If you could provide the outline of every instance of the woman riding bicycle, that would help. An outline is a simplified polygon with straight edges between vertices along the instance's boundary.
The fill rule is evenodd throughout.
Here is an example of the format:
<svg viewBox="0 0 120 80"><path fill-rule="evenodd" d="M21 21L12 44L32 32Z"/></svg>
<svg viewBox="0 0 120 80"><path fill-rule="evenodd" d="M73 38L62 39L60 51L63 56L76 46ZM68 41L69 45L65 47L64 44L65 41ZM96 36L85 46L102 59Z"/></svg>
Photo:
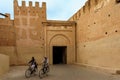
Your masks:
<svg viewBox="0 0 120 80"><path fill-rule="evenodd" d="M48 58L46 57L44 57L44 59L42 63L43 72L45 73L45 70L46 72L49 66L48 63Z"/></svg>
<svg viewBox="0 0 120 80"><path fill-rule="evenodd" d="M37 65L36 61L34 57L32 57L32 58L28 63L31 68L32 69L31 74L35 71L36 71L37 67Z"/></svg>

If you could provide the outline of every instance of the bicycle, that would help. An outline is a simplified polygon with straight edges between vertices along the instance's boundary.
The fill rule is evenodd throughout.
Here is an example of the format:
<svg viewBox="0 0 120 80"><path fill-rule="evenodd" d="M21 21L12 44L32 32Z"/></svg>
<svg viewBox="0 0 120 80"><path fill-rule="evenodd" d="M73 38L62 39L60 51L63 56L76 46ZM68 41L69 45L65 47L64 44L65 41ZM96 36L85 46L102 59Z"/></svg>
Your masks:
<svg viewBox="0 0 120 80"><path fill-rule="evenodd" d="M37 68L34 70L29 64L29 68L25 71L25 76L26 78L30 78L31 76L36 74L38 72L38 68Z"/></svg>
<svg viewBox="0 0 120 80"><path fill-rule="evenodd" d="M50 71L49 65L45 66L47 67L42 67L39 72L39 75L40 79L41 79L46 76L47 76L49 71Z"/></svg>

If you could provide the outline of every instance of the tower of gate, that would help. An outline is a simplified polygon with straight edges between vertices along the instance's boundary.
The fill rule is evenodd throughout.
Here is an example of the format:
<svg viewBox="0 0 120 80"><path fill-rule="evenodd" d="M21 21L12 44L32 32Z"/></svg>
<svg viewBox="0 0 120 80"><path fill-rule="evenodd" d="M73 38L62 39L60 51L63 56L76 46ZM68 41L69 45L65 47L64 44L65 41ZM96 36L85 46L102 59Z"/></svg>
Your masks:
<svg viewBox="0 0 120 80"><path fill-rule="evenodd" d="M20 7L17 0L14 0L14 26L16 30L16 39L17 49L17 53L19 57L18 60L19 58L18 62L19 61L18 63L20 64L24 64L28 59L29 58L33 56L35 57L35 55L37 59L41 59L42 56L43 58L44 52L44 30L42 24L42 22L46 21L46 3L44 2L42 2L42 6L40 8L39 2L35 2L35 6L31 5L33 4L32 1L29 1L29 6L26 6L26 2L24 1L22 1L22 5ZM22 54L27 55L23 57ZM39 53L39 57L38 55Z"/></svg>

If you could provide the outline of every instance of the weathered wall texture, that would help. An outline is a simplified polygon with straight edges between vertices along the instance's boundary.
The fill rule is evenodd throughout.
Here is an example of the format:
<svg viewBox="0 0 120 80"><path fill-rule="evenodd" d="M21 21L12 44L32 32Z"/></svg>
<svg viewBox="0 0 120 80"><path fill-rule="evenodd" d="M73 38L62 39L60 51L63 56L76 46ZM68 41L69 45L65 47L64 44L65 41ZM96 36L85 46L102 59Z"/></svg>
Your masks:
<svg viewBox="0 0 120 80"><path fill-rule="evenodd" d="M10 56L10 64L13 65L18 65L27 64L31 57L35 57L35 58L39 65L41 63L44 56L46 56L48 57L51 64L53 63L53 58L52 56L53 52L52 50L53 46L66 46L67 48L67 62L68 64L76 62L75 61L75 26L76 26L75 22L71 21L52 21L46 20L46 3L43 2L41 7L40 7L38 2L35 2L35 6L33 6L31 1L29 2L29 6L26 6L26 5L25 1L22 1L22 6L19 6L17 0L14 0L14 21L10 20L10 17L6 17L5 19L0 19L0 52L4 54L6 54ZM8 16L10 16L9 14Z"/></svg>
<svg viewBox="0 0 120 80"><path fill-rule="evenodd" d="M84 6L67 21L54 21L46 20L46 3L42 2L42 7L39 7L39 3L37 2L36 2L34 7L32 6L32 2L29 2L29 6L25 6L25 1L22 1L22 6L19 6L17 0L14 0L14 21L10 20L10 16L4 19L0 19L0 53L5 54L10 56L10 64L26 64L30 59L33 55L37 60L39 64L44 56L46 56L49 58L51 65L52 63L53 46L67 46L67 63L73 63L75 62L79 64L89 66L103 68L101 69L115 70L120 69L120 54L119 56L120 50L120 14L120 0L88 0Z"/></svg>
<svg viewBox="0 0 120 80"><path fill-rule="evenodd" d="M9 57L6 55L0 54L0 76L5 73L9 70ZM3 63L3 61L4 61L4 62Z"/></svg>
<svg viewBox="0 0 120 80"><path fill-rule="evenodd" d="M0 21L0 53L5 54L9 56L10 56L10 63L11 65L16 64L15 58L16 60L15 47L15 30L13 26L13 22L14 21L10 20L10 15L9 14L5 14L8 16L5 18L1 18Z"/></svg>
<svg viewBox="0 0 120 80"><path fill-rule="evenodd" d="M43 24L45 32L45 49L46 53L45 51L46 57L47 55L50 60L50 63L53 64L53 46L66 46L67 48L67 55L66 53L67 57L66 55L67 60L67 64L71 64L75 62L75 22L63 21L46 21L48 22L44 22Z"/></svg>
<svg viewBox="0 0 120 80"><path fill-rule="evenodd" d="M112 70L120 69L120 62L119 64L120 58L120 22L120 3L116 3L116 0L89 0L83 8L78 11L78 12L69 19L70 21L74 21L74 19L77 23L76 31L77 39L77 63L81 63L80 64L89 66L102 68Z"/></svg>
<svg viewBox="0 0 120 80"><path fill-rule="evenodd" d="M14 0L14 14L15 18L14 20L14 24L16 31L16 42L18 58L18 64L25 64L30 60L33 55L40 64L42 57L43 59L44 53L44 34L42 25L42 21L46 21L46 3L43 2L42 5L42 7L39 7L39 3L37 2L35 3L35 7L32 6L32 2L30 0L29 5L30 6L26 6L26 5L25 1L22 1L22 6L19 6L17 0Z"/></svg>

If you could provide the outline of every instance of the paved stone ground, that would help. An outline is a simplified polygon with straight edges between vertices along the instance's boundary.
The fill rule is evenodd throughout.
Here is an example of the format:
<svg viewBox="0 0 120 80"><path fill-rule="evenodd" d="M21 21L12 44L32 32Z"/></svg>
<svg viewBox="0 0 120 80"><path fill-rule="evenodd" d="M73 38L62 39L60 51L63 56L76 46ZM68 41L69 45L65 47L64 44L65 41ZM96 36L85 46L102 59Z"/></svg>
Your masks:
<svg viewBox="0 0 120 80"><path fill-rule="evenodd" d="M88 68L82 67L75 65L55 65L50 67L51 69L51 70L48 76L47 76L42 79L41 80L120 80L120 75L114 75L107 73L103 73L105 72L95 70ZM11 67L9 72L5 75L0 78L0 80L40 80L39 76L38 78L38 75L30 77L31 78L25 78L25 70L29 67L23 66L17 66L15 67Z"/></svg>

